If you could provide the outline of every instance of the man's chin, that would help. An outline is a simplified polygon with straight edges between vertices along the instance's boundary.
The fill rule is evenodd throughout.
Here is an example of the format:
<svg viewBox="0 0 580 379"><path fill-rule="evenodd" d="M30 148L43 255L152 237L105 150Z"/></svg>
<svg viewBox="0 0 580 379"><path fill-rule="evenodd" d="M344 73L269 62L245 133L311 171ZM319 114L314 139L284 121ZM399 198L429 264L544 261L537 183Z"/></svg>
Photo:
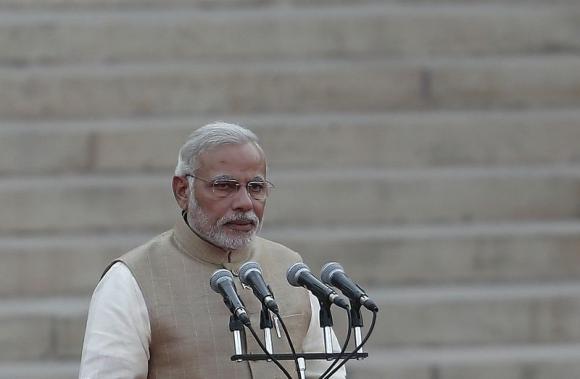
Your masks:
<svg viewBox="0 0 580 379"><path fill-rule="evenodd" d="M249 238L239 239L230 239L225 247L226 250L230 250L234 251L243 249L247 247L252 241L253 238L247 237Z"/></svg>
<svg viewBox="0 0 580 379"><path fill-rule="evenodd" d="M256 234L255 228L251 230L246 232L226 233L225 233L230 241L237 241L241 243L247 244L253 240Z"/></svg>
<svg viewBox="0 0 580 379"><path fill-rule="evenodd" d="M221 232L218 236L214 236L213 240L215 244L227 250L238 250L244 248L252 242L256 235L256 228L251 229L253 230L243 232L231 230L227 228L222 228Z"/></svg>

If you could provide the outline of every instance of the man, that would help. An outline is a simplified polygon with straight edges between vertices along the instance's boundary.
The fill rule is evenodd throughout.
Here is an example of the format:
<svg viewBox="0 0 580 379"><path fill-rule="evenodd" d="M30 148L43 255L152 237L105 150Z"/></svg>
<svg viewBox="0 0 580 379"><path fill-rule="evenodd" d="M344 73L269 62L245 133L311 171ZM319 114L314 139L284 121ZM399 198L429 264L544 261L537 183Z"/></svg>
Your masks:
<svg viewBox="0 0 580 379"><path fill-rule="evenodd" d="M283 246L256 236L261 227L266 200L272 185L268 180L265 156L256 136L249 130L233 124L214 123L196 130L181 148L172 183L173 192L181 212L173 229L122 256L107 269L93 295L88 316L79 377L83 379L110 378L212 379L239 378L269 379L286 377L272 362L231 362L230 357L233 353L232 335L228 327L230 315L220 296L210 289L209 278L216 269L224 268L236 275L241 265L248 261L256 261L261 265L265 279L272 288L279 306L281 316L297 349L306 352L323 352L323 339L318 320L318 303L306 290L289 286L285 279L286 269L302 259L298 254ZM249 290L243 289L236 277L237 289L257 330L261 305ZM324 361L307 361L307 378L318 378L329 364ZM280 337L273 333L274 352L289 352L289 346L282 332ZM248 352L262 353L248 332ZM292 362L287 361L282 363L292 376L296 376ZM345 372L343 368L332 378L345 378Z"/></svg>

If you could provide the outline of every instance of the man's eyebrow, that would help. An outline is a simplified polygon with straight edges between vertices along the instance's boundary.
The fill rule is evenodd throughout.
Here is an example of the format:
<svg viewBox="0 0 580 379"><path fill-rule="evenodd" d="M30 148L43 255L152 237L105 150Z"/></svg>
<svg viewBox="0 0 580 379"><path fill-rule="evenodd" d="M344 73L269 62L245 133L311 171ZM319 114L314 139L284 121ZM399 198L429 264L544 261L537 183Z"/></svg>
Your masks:
<svg viewBox="0 0 580 379"><path fill-rule="evenodd" d="M223 175L219 175L211 178L213 179L211 180L234 180L238 181L233 176L225 174L221 174Z"/></svg>
<svg viewBox="0 0 580 379"><path fill-rule="evenodd" d="M229 180L240 181L234 177L230 175L224 174L220 175L218 175L214 177L212 177L212 180ZM265 181L265 179L263 176L259 175L247 180L250 182L260 181L261 182Z"/></svg>

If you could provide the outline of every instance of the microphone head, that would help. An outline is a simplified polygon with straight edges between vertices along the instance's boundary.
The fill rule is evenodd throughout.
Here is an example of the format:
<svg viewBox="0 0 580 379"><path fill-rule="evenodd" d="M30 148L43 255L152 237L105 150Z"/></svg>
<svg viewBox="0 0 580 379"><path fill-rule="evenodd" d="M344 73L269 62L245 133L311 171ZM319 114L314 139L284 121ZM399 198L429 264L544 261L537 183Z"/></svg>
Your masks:
<svg viewBox="0 0 580 379"><path fill-rule="evenodd" d="M349 310L349 302L345 299L339 296L337 296L333 301L334 304L344 309Z"/></svg>
<svg viewBox="0 0 580 379"><path fill-rule="evenodd" d="M310 272L310 271L309 267L305 264L301 262L297 262L290 267L287 272L287 281L293 286L297 287L301 287L302 286L298 282L299 277L302 272L306 271Z"/></svg>
<svg viewBox="0 0 580 379"><path fill-rule="evenodd" d="M376 303L371 299L365 296L367 298L362 301L362 306L363 304L366 308L375 313L379 311L379 309Z"/></svg>
<svg viewBox="0 0 580 379"><path fill-rule="evenodd" d="M345 272L343 268L339 263L335 262L329 262L322 267L320 275L321 279L325 284L332 285L332 277L336 272L340 272L344 273Z"/></svg>
<svg viewBox="0 0 580 379"><path fill-rule="evenodd" d="M225 269L219 269L214 272L210 278L210 286L214 291L220 293L219 284L226 280L229 280L233 282L233 276L231 272Z"/></svg>
<svg viewBox="0 0 580 379"><path fill-rule="evenodd" d="M249 272L250 273L256 271L261 275L262 275L262 271L260 265L256 262L251 261L244 263L239 269L239 277L240 281L244 284L249 285L247 281Z"/></svg>

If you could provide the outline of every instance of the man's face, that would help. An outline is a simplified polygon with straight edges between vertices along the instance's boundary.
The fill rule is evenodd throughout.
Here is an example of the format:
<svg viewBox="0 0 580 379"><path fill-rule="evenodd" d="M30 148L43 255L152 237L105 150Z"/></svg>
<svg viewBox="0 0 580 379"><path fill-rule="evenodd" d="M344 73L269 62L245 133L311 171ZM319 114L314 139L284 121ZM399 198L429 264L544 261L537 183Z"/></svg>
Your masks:
<svg viewBox="0 0 580 379"><path fill-rule="evenodd" d="M224 145L205 151L199 155L196 176L211 182L217 179L236 179L241 185L238 191L225 198L217 197L212 188L211 183L196 179L194 183L194 192L190 192L188 208L188 220L192 228L204 238L213 244L227 250L236 250L248 244L260 228L265 206L265 200L260 201L252 198L246 190L246 184L251 181L266 180L266 164L262 153L251 143L240 145Z"/></svg>

